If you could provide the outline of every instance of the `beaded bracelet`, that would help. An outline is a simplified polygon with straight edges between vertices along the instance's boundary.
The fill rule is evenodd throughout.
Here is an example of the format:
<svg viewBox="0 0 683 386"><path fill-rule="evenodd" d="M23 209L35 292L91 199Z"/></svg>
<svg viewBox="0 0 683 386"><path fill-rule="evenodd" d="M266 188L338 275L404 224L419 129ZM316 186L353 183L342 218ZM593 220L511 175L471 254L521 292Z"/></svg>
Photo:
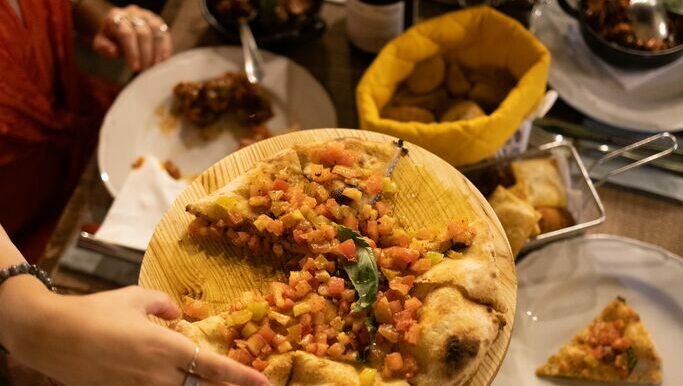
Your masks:
<svg viewBox="0 0 683 386"><path fill-rule="evenodd" d="M49 290L54 292L56 290L51 279L46 271L34 264L23 263L8 267L0 270L0 286L8 279L12 277L24 274L32 275L41 281Z"/></svg>
<svg viewBox="0 0 683 386"><path fill-rule="evenodd" d="M28 274L33 276L40 280L50 291L55 292L56 290L51 279L46 271L34 264L33 265L26 263L23 263L8 267L0 270L0 286L8 279L12 277L24 274ZM8 353L6 349L0 344L0 353Z"/></svg>

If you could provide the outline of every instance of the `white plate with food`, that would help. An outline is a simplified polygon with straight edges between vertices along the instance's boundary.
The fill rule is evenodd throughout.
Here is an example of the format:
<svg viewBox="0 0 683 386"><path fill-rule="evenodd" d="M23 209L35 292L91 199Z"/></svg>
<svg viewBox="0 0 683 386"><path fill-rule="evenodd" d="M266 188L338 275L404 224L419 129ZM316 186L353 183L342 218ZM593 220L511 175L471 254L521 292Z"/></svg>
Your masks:
<svg viewBox="0 0 683 386"><path fill-rule="evenodd" d="M553 56L548 79L549 83L569 105L589 116L605 123L642 132L652 132L673 131L683 129L683 80L676 72L667 71L668 76L653 76L652 71L664 71L660 69L646 72L642 75L652 79L633 89L627 90L607 71L605 64L590 51L583 41L578 31L577 21L562 11L556 0L547 0L536 6L530 15L530 29L544 44ZM670 65L679 68L682 64L677 62ZM623 77L625 72L619 71Z"/></svg>
<svg viewBox="0 0 683 386"><path fill-rule="evenodd" d="M194 49L178 54L140 75L122 91L106 115L101 129L98 153L98 162L102 179L110 193L115 196L120 189L133 164L141 155L150 154L162 161L170 161L177 166L183 178L192 178L216 162L239 148L240 144L265 134L262 129L253 130L251 126L262 121L267 130L267 135L277 135L296 129L335 127L337 122L336 113L329 95L310 73L287 58L263 51L265 77L259 85L272 114L265 114L256 122L246 122L242 113L232 113L232 105L227 106L228 114L217 108L212 110L205 106L190 106L186 109L176 108L181 104L174 94L174 87L181 82L197 82L196 95L206 95L205 82L222 76L227 72L238 74L242 68L242 52L240 47L222 46Z"/></svg>
<svg viewBox="0 0 683 386"><path fill-rule="evenodd" d="M579 364L589 366L591 361L597 369L616 363L625 364L622 376L609 384L624 384L629 376L656 377L656 357L642 354L649 350L641 346L651 340L657 357L661 358L662 386L678 386L683 378L683 367L677 364L683 355L683 258L660 248L643 242L617 236L592 235L554 243L530 254L518 264L518 306L510 348L493 386L566 385L607 384L607 383L588 383L580 379L563 379L557 377L538 377L534 372L543 365L577 334L587 328L607 305L621 304L617 296L625 300L625 304L641 316L632 319L640 323L637 329L628 327L622 332L628 338L633 331L642 331L642 327L650 333L641 334L639 339L630 337L635 354L624 363L617 359L622 354L624 360L628 348L612 349L610 345L600 348L600 355L604 355L606 347L609 346L610 356L604 356L596 362L589 358ZM591 350L598 348L592 340ZM587 358L583 350L580 357ZM550 362L558 363L557 357Z"/></svg>

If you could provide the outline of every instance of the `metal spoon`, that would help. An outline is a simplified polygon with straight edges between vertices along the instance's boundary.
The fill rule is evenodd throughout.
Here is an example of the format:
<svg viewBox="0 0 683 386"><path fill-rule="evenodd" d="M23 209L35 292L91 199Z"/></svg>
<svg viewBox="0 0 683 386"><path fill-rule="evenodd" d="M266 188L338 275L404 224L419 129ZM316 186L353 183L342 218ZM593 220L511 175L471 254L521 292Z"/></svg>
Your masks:
<svg viewBox="0 0 683 386"><path fill-rule="evenodd" d="M244 61L244 70L250 83L255 84L260 82L264 78L263 65L263 60L260 54L255 40L248 22L256 17L256 12L254 9L247 17L241 17L239 20L239 24L240 38L243 51Z"/></svg>
<svg viewBox="0 0 683 386"><path fill-rule="evenodd" d="M661 0L630 0L628 11L628 16L631 21L634 33L638 39L646 42L652 39L668 39L670 32L667 23L666 11Z"/></svg>

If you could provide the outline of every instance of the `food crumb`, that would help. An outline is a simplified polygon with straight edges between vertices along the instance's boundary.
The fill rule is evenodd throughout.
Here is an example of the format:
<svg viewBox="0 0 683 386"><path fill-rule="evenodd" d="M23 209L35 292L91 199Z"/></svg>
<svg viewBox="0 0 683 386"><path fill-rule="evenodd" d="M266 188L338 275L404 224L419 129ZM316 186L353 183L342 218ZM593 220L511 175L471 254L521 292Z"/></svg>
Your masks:
<svg viewBox="0 0 683 386"><path fill-rule="evenodd" d="M144 156L140 156L131 164L131 168L135 170L140 168L144 163L145 159Z"/></svg>
<svg viewBox="0 0 683 386"><path fill-rule="evenodd" d="M180 170L177 165L175 165L172 161L168 160L165 160L163 164L164 168L167 172L173 179L177 180L181 178L181 174Z"/></svg>

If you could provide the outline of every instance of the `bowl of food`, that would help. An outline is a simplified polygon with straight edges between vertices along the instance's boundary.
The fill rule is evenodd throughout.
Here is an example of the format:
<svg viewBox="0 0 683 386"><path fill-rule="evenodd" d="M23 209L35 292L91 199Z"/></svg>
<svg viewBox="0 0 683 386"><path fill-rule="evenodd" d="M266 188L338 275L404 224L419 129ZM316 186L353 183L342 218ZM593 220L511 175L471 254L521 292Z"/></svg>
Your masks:
<svg viewBox="0 0 683 386"><path fill-rule="evenodd" d="M675 22L675 16L668 12L663 22L668 33L663 37L644 39L638 37L637 28L634 24L633 16L629 16L629 0L581 0L577 9L564 0L559 0L559 4L566 13L578 20L582 37L590 49L598 56L607 62L619 67L630 68L655 68L672 62L680 57L683 53L683 30L680 23Z"/></svg>
<svg viewBox="0 0 683 386"><path fill-rule="evenodd" d="M295 41L304 37L318 36L325 28L325 24L318 16L323 0L281 0L269 1L247 0L200 0L203 17L230 43L240 43L238 24L239 18L243 15L248 14L255 15L249 22L251 28L258 45L266 46L278 43Z"/></svg>
<svg viewBox="0 0 683 386"><path fill-rule="evenodd" d="M391 42L382 50L363 76L356 90L356 98L361 128L393 135L423 146L456 166L478 162L495 154L506 142L534 110L544 97L550 57L545 47L518 22L489 7L476 7L443 15L418 24Z"/></svg>

